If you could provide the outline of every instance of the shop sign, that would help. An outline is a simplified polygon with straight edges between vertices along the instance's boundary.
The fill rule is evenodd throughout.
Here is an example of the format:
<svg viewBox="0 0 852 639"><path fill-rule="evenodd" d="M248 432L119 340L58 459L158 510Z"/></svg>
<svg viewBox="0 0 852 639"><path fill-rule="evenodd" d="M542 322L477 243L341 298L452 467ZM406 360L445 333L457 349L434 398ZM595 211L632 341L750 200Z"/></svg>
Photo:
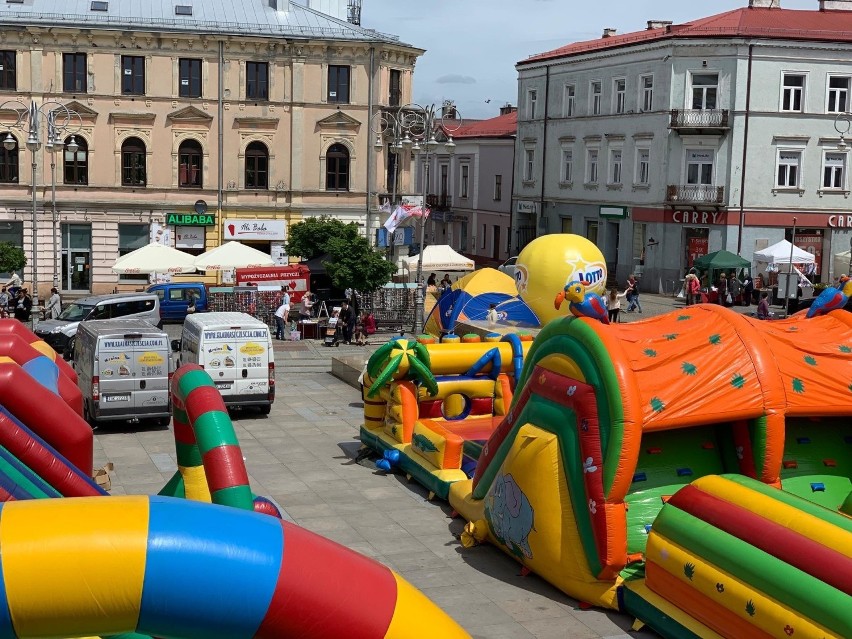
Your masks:
<svg viewBox="0 0 852 639"><path fill-rule="evenodd" d="M726 224L727 220L727 212L721 211L680 211L676 210L671 212L671 221L677 224L690 225L717 225Z"/></svg>
<svg viewBox="0 0 852 639"><path fill-rule="evenodd" d="M175 227L175 247L179 249L205 249L205 242L206 230L204 227L182 226Z"/></svg>
<svg viewBox="0 0 852 639"><path fill-rule="evenodd" d="M520 214L528 214L535 215L537 211L537 207L536 202L530 201L518 200L516 208L516 212Z"/></svg>
<svg viewBox="0 0 852 639"><path fill-rule="evenodd" d="M289 260L288 256L286 252L284 242L276 241L271 243L271 247L270 255L277 265L287 265Z"/></svg>
<svg viewBox="0 0 852 639"><path fill-rule="evenodd" d="M215 226L216 222L216 218L215 214L184 214L172 213L167 215L166 224L176 226Z"/></svg>
<svg viewBox="0 0 852 639"><path fill-rule="evenodd" d="M599 207L599 216L603 218L611 218L626 219L628 216L628 211L627 207L613 206L602 206Z"/></svg>
<svg viewBox="0 0 852 639"><path fill-rule="evenodd" d="M797 233L793 241L794 245L812 254L815 259L814 265L816 274L819 274L822 260L822 252L823 238L821 234L801 234Z"/></svg>
<svg viewBox="0 0 852 639"><path fill-rule="evenodd" d="M224 227L224 239L229 240L269 241L274 240L285 240L286 225L286 221L247 219L227 219L223 221Z"/></svg>
<svg viewBox="0 0 852 639"><path fill-rule="evenodd" d="M703 256L708 254L709 246L709 238L705 237L699 237L691 236L687 238L688 263L687 265L690 269L694 264L695 260Z"/></svg>
<svg viewBox="0 0 852 639"><path fill-rule="evenodd" d="M830 215L828 218L828 226L832 228L852 228L852 215Z"/></svg>

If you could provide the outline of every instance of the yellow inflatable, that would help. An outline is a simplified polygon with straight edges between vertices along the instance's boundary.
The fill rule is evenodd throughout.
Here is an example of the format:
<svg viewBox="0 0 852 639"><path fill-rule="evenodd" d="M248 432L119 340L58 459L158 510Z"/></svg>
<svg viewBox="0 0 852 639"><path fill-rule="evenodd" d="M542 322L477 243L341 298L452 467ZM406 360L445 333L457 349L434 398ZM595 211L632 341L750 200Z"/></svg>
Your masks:
<svg viewBox="0 0 852 639"><path fill-rule="evenodd" d="M607 275L605 259L598 247L586 238L572 234L550 234L535 239L521 251L516 264L515 282L520 296L536 314L543 325L552 320L565 315L564 311L555 310L553 301L556 295L571 281L589 281L588 290L604 295Z"/></svg>

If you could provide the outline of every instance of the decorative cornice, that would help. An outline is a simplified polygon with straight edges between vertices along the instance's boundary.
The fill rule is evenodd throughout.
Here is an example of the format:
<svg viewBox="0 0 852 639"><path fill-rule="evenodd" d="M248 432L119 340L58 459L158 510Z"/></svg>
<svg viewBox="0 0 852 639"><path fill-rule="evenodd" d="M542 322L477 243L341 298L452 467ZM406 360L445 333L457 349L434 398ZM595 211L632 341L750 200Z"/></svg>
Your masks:
<svg viewBox="0 0 852 639"><path fill-rule="evenodd" d="M168 123L173 123L177 122L184 123L188 123L192 122L209 124L213 120L213 116L193 106L188 106L168 114L166 119Z"/></svg>
<svg viewBox="0 0 852 639"><path fill-rule="evenodd" d="M109 123L113 124L120 123L135 123L133 124L144 123L152 126L156 118L156 113L134 112L113 112L109 114Z"/></svg>

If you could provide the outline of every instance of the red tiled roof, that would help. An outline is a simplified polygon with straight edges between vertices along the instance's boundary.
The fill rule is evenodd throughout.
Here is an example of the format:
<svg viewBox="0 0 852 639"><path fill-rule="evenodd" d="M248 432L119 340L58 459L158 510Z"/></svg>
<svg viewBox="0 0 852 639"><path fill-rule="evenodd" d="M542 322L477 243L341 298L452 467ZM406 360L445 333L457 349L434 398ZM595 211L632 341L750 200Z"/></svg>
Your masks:
<svg viewBox="0 0 852 639"><path fill-rule="evenodd" d="M455 138L505 137L516 134L517 130L517 111L503 115L463 126L451 134Z"/></svg>
<svg viewBox="0 0 852 639"><path fill-rule="evenodd" d="M741 8L682 24L612 36L589 41L576 42L554 50L534 55L517 63L522 65L534 62L661 40L688 38L731 38L738 37L814 41L852 42L852 11L791 10L778 8Z"/></svg>

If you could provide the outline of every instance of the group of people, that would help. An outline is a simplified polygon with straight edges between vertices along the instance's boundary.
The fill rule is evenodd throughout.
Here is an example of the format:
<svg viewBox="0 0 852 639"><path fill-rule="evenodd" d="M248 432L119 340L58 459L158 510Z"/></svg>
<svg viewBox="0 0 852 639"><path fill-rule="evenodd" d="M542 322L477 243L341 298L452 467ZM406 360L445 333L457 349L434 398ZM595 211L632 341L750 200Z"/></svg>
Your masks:
<svg viewBox="0 0 852 639"><path fill-rule="evenodd" d="M333 316L340 328L344 343L349 344L365 345L368 336L376 332L376 323L373 315L369 313L358 314L350 300L354 300L354 291L347 289L345 294L348 299L341 304L340 310L335 312ZM286 288L282 286L282 293L279 304L274 314L276 322L276 339L281 340L286 339L290 323L291 303L291 296ZM303 322L313 318L317 299L312 292L308 291L302 296L298 309L298 321Z"/></svg>
<svg viewBox="0 0 852 639"><path fill-rule="evenodd" d="M23 323L29 322L32 316L33 300L27 288L18 286L7 287L3 286L0 290L0 317L12 317ZM61 312L61 299L57 287L52 287L51 294L44 307L43 314L44 319L57 319Z"/></svg>
<svg viewBox="0 0 852 639"><path fill-rule="evenodd" d="M729 307L739 302L744 306L751 306L753 293L756 288L760 288L747 272L739 279L735 270L731 270L729 274L721 270L714 287L717 294L716 303ZM701 302L702 283L693 268L685 277L684 284L684 290L687 306Z"/></svg>
<svg viewBox="0 0 852 639"><path fill-rule="evenodd" d="M452 282L449 273L445 273L443 279L438 282L436 273L431 273L426 282L426 292L436 292L440 294L452 288Z"/></svg>
<svg viewBox="0 0 852 639"><path fill-rule="evenodd" d="M634 273L628 277L625 287L625 291L621 294L615 286L607 292L605 299L610 324L618 322L621 309L621 300L626 298L628 305L627 312L634 312L643 313L639 299L639 283Z"/></svg>

